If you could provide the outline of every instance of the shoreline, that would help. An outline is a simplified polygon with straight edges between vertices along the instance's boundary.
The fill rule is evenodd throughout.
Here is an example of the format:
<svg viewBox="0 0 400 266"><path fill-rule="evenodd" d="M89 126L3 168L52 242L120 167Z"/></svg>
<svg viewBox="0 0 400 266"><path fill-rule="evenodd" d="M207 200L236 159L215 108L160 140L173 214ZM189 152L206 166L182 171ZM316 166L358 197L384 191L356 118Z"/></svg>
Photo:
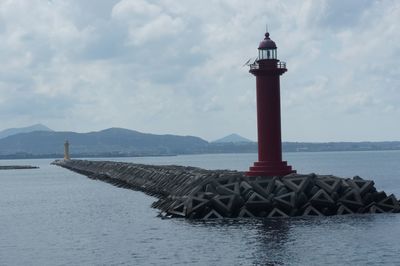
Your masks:
<svg viewBox="0 0 400 266"><path fill-rule="evenodd" d="M196 153L174 154L169 154L137 155L117 155L113 156L93 155L86 155L72 154L71 157L79 159L91 159L124 158L140 158L163 157L190 156L203 155L213 155L236 154L256 154L257 156L257 151L253 152L249 152L232 152L210 153ZM400 149L385 149L383 150L379 149L374 150L340 150L318 151L283 151L283 154L302 154L325 153L357 153L380 152L400 152ZM12 155L0 155L0 160L20 160L39 159L43 159L62 160L64 156L63 154L46 154L42 155L26 155L22 156Z"/></svg>

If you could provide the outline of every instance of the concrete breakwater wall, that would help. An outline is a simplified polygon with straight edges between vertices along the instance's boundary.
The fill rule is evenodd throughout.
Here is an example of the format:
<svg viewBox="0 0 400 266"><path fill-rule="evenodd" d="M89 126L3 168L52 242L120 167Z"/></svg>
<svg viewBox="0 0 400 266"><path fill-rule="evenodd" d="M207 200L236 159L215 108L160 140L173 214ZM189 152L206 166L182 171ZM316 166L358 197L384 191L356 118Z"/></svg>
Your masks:
<svg viewBox="0 0 400 266"><path fill-rule="evenodd" d="M37 169L40 167L28 165L5 165L1 166L0 164L0 170L15 170L32 169Z"/></svg>
<svg viewBox="0 0 400 266"><path fill-rule="evenodd" d="M307 175L293 174L283 177L246 177L243 172L224 170L206 170L194 167L174 166L161 166L102 161L72 160L57 160L54 164L88 176L89 178L101 180L117 186L142 191L159 199L152 206L161 210L162 214L166 216L190 218L194 219L261 217L267 217L271 218L297 216L320 216L341 215L357 213L383 213L387 212L396 213L400 212L400 204L394 195L388 195L382 191L377 191L372 180L365 180L357 176L351 179L338 177L330 175L321 175L311 174Z"/></svg>

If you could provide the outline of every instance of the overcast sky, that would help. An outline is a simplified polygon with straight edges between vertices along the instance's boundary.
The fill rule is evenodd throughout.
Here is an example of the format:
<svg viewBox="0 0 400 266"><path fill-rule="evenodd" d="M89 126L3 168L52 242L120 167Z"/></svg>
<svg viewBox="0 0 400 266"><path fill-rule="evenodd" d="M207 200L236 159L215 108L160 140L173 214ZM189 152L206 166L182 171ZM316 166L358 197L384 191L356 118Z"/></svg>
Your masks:
<svg viewBox="0 0 400 266"><path fill-rule="evenodd" d="M288 72L281 77L282 133L283 141L325 141L400 140L400 1L355 0L351 1L323 0L308 1L288 0L209 0L205 1L189 0L0 0L0 129L42 123L55 130L84 132L95 131L111 127L123 127L149 133L191 135L213 140L234 132L255 141L256 133L255 79L243 65L249 58L257 55L258 42L263 38L267 22L272 39L278 44L278 59L287 62Z"/></svg>

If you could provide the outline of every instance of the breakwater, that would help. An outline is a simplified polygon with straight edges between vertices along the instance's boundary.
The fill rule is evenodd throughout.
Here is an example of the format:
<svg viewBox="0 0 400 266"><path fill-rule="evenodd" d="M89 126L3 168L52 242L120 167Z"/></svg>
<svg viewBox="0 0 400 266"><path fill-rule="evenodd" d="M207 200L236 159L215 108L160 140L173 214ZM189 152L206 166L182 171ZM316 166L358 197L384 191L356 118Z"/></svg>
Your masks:
<svg viewBox="0 0 400 266"><path fill-rule="evenodd" d="M0 166L0 170L14 170L31 169L37 169L40 167L28 165L2 165L4 166Z"/></svg>
<svg viewBox="0 0 400 266"><path fill-rule="evenodd" d="M371 213L400 212L400 203L394 195L388 195L383 191L377 191L372 180L365 180L357 176L353 178L342 178L331 175L321 175L311 174L305 175L293 174L282 177L245 177L244 172L225 170L207 170L199 168L170 165L166 166L161 166L103 161L73 160L58 160L52 163L95 179L110 183L117 186L142 191L159 199L151 206L161 210L163 216L182 217L194 219L261 217L274 218L296 216L322 216L341 215L358 213L362 214Z"/></svg>

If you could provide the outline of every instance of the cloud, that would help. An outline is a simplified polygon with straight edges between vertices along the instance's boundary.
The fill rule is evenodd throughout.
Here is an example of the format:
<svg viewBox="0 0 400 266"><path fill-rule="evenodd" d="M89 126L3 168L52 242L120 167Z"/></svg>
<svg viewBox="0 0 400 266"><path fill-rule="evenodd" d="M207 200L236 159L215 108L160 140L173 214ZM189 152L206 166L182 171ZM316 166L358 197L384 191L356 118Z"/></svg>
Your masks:
<svg viewBox="0 0 400 266"><path fill-rule="evenodd" d="M250 3L241 1L212 0L205 3L192 0L181 2L169 0L128 0L80 1L2 0L0 5L0 108L3 128L20 126L40 122L59 130L88 131L117 126L150 132L198 135L208 139L216 139L228 133L235 132L256 140L255 79L242 64L257 53L257 46L268 23L272 38L278 43L278 58L288 63L288 72L281 77L283 138L289 140L308 140L312 141L374 139L397 139L400 126L388 132L377 132L375 128L385 128L400 115L398 104L400 79L398 64L400 35L399 22L400 5L395 1L303 1L255 0Z"/></svg>
<svg viewBox="0 0 400 266"><path fill-rule="evenodd" d="M117 20L122 24L128 25L128 44L136 46L143 45L152 41L154 42L163 40L166 36L173 36L179 34L184 28L183 20L178 17L173 17L168 14L168 11L154 4L151 4L144 0L135 1L123 0L114 6L111 13L111 17Z"/></svg>
<svg viewBox="0 0 400 266"><path fill-rule="evenodd" d="M131 1L127 0L122 0L113 7L111 13L112 17L117 18L129 19L133 16L137 16L142 17L144 18L148 16L152 16L160 14L161 10L162 9L158 6L150 3L144 0Z"/></svg>

